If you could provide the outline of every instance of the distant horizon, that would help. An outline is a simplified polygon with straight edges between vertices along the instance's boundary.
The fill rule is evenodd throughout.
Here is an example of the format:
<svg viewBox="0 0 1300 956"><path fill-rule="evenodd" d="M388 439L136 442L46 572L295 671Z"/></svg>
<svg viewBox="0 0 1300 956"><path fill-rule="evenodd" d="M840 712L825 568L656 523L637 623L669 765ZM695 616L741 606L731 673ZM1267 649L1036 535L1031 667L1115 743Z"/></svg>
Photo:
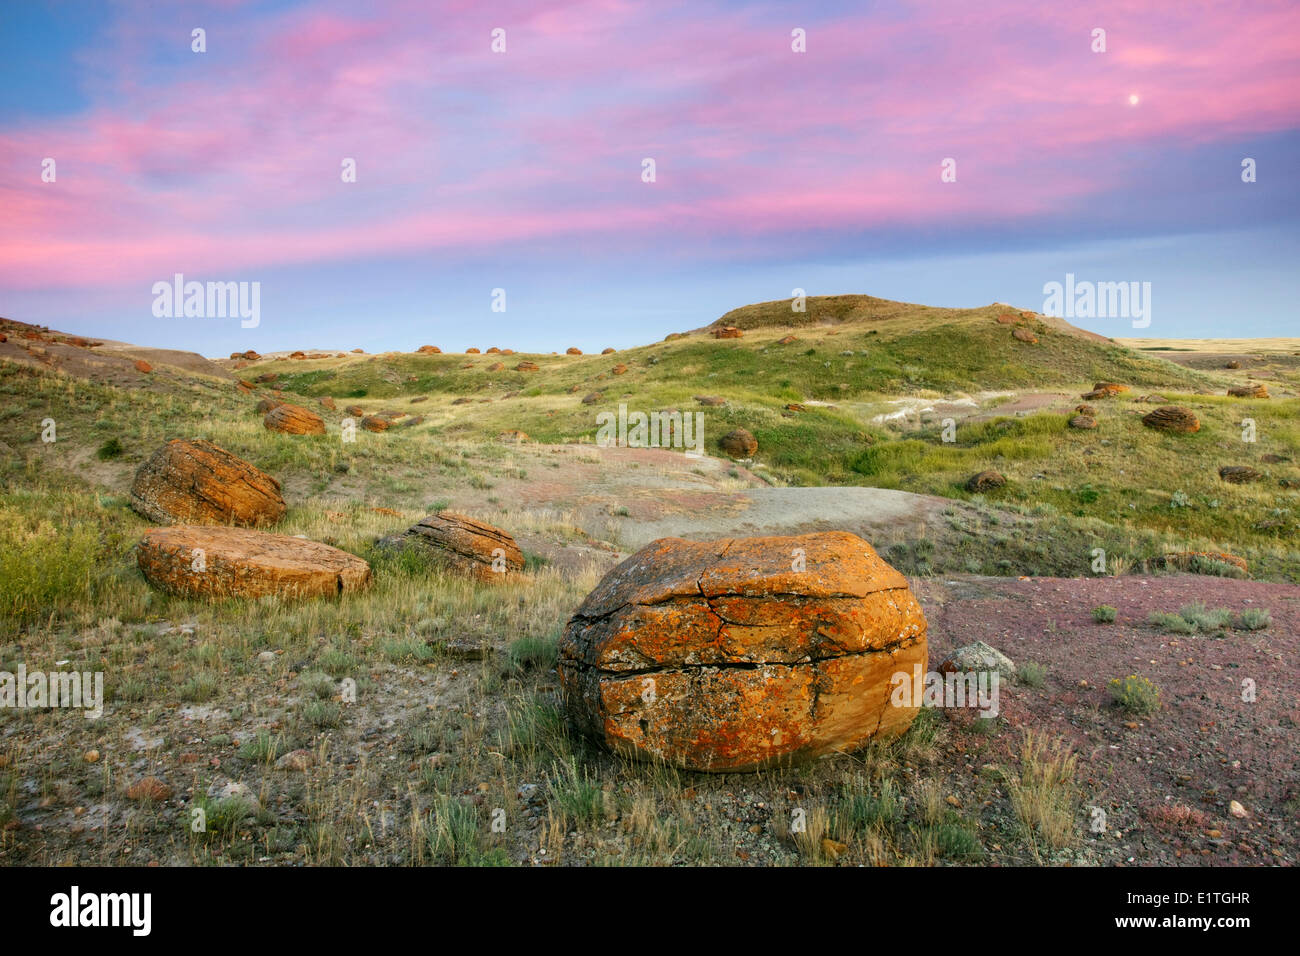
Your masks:
<svg viewBox="0 0 1300 956"><path fill-rule="evenodd" d="M1109 338L1285 337L1300 330L1295 287L1300 248L1300 65L1300 7L1288 0L1260 0L1249 9L1214 0L1192 11L1170 0L1141 5L1105 0L1082 11L1000 0L969 8L884 0L868 9L835 0L804 9L717 0L649 5L591 0L504 1L491 6L378 0L362 10L344 0L218 0L176 6L133 0L106 7L48 0L0 9L0 314L73 333L208 353L293 350L316 338L384 352L425 341L453 351L489 339L519 351L630 346L710 322L734 307L792 296L858 293L946 308L1000 301L1044 312L1044 285L1066 277L1149 290L1149 326L1122 315L1069 320ZM259 284L261 321L156 316L150 288L178 273L197 281Z"/></svg>

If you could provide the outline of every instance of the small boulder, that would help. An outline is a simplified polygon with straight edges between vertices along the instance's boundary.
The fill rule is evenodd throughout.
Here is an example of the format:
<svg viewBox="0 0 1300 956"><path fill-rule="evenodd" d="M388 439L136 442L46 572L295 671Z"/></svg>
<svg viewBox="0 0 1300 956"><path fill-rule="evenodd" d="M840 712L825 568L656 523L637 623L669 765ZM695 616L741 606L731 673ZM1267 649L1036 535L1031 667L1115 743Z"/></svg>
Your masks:
<svg viewBox="0 0 1300 956"><path fill-rule="evenodd" d="M720 397L714 396L695 396L694 398L700 405L708 407L717 407L726 405L726 400Z"/></svg>
<svg viewBox="0 0 1300 956"><path fill-rule="evenodd" d="M980 641L955 649L941 664L938 671L945 673L997 672L1004 680L1013 680L1016 675L1016 667L1012 660L985 642Z"/></svg>
<svg viewBox="0 0 1300 956"><path fill-rule="evenodd" d="M566 350L566 354L569 355L579 356L583 354L582 350L575 347L570 347Z"/></svg>
<svg viewBox="0 0 1300 956"><path fill-rule="evenodd" d="M287 434L308 435L322 435L326 433L324 420L318 415L298 405L283 403L267 411L264 420L264 425L267 429Z"/></svg>
<svg viewBox="0 0 1300 956"><path fill-rule="evenodd" d="M345 407L345 413L350 416L356 418L362 417L366 414L364 410L361 406L354 404Z"/></svg>
<svg viewBox="0 0 1300 956"><path fill-rule="evenodd" d="M614 366L611 370L611 374L616 375L622 375L624 374L629 370L625 364L619 363Z"/></svg>
<svg viewBox="0 0 1300 956"><path fill-rule="evenodd" d="M996 471L988 470L978 473L970 477L965 484L966 490L977 493L983 493L1004 486L1006 482L1005 477Z"/></svg>
<svg viewBox="0 0 1300 956"><path fill-rule="evenodd" d="M367 415L361 419L360 426L364 429L371 432L379 433L387 431L393 422L389 417L381 415Z"/></svg>
<svg viewBox="0 0 1300 956"><path fill-rule="evenodd" d="M594 392L585 396L582 400L582 404L587 405L593 405L599 403L603 398L603 394L600 392Z"/></svg>
<svg viewBox="0 0 1300 956"><path fill-rule="evenodd" d="M480 349L473 347L466 349L465 354L480 354Z"/></svg>
<svg viewBox="0 0 1300 956"><path fill-rule="evenodd" d="M1256 398L1262 399L1270 397L1267 388L1264 384L1255 383L1242 386L1235 386L1228 388L1227 395L1231 397Z"/></svg>
<svg viewBox="0 0 1300 956"><path fill-rule="evenodd" d="M153 372L153 367L146 361L142 359L137 359L134 363L134 367L139 372L147 374Z"/></svg>
<svg viewBox="0 0 1300 956"><path fill-rule="evenodd" d="M1095 429L1097 425L1096 419L1090 416L1080 414L1070 418L1068 424L1070 428L1079 429Z"/></svg>
<svg viewBox="0 0 1300 956"><path fill-rule="evenodd" d="M423 354L441 354L441 350L439 347L431 345L423 345L418 348L417 352Z"/></svg>
<svg viewBox="0 0 1300 956"><path fill-rule="evenodd" d="M506 443L519 444L529 440L529 436L525 432L518 430L509 430L499 433L496 440Z"/></svg>
<svg viewBox="0 0 1300 956"><path fill-rule="evenodd" d="M603 349L601 353L602 355L606 355L615 353L615 349L611 347L606 347L608 348Z"/></svg>
<svg viewBox="0 0 1300 956"><path fill-rule="evenodd" d="M1258 481L1264 477L1262 473L1250 466L1225 466L1218 469L1219 478L1226 482L1236 484L1243 484Z"/></svg>
<svg viewBox="0 0 1300 956"><path fill-rule="evenodd" d="M720 446L725 453L735 459L748 459L753 458L757 451L758 447L756 439L751 432L743 428L738 428L724 435L720 441Z"/></svg>
<svg viewBox="0 0 1300 956"><path fill-rule="evenodd" d="M330 396L324 396L319 399L321 406L332 411L336 410L335 400Z"/></svg>
<svg viewBox="0 0 1300 956"><path fill-rule="evenodd" d="M1014 338L1022 342L1033 345L1038 343L1038 337L1027 329L1018 327L1011 332Z"/></svg>
<svg viewBox="0 0 1300 956"><path fill-rule="evenodd" d="M1162 406L1143 416L1142 423L1146 426L1158 430L1177 433L1193 433L1199 430L1201 424L1193 412L1180 406Z"/></svg>
<svg viewBox="0 0 1300 956"><path fill-rule="evenodd" d="M733 326L724 326L714 330L714 337L719 339L738 338L743 337L743 331L737 327Z"/></svg>
<svg viewBox="0 0 1300 956"><path fill-rule="evenodd" d="M799 340L793 335L787 335L779 340L778 339L778 344L784 345L788 345L796 343Z"/></svg>
<svg viewBox="0 0 1300 956"><path fill-rule="evenodd" d="M523 555L511 535L502 529L466 516L446 511L426 517L403 533L380 539L379 547L414 551L484 583L498 583L523 570Z"/></svg>
<svg viewBox="0 0 1300 956"><path fill-rule="evenodd" d="M487 370L491 372L495 372L500 371L505 369L504 363L499 361L493 363L489 366L488 366Z"/></svg>
<svg viewBox="0 0 1300 956"><path fill-rule="evenodd" d="M1096 410L1094 406L1086 404L1079 404L1075 410L1077 414L1095 417L1096 413Z"/></svg>
<svg viewBox="0 0 1300 956"><path fill-rule="evenodd" d="M529 361L522 361L513 369L518 372L534 372L539 371L539 367L536 363Z"/></svg>

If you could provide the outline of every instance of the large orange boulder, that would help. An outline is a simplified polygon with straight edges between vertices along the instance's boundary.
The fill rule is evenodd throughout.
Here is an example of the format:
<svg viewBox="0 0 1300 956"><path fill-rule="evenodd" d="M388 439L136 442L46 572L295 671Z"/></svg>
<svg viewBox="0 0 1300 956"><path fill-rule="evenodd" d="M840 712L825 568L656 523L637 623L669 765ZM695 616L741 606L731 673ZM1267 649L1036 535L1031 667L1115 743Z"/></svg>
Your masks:
<svg viewBox="0 0 1300 956"><path fill-rule="evenodd" d="M283 403L269 410L264 417L264 425L267 429L289 434L322 435L326 433L324 419L304 407L287 403Z"/></svg>
<svg viewBox="0 0 1300 956"><path fill-rule="evenodd" d="M523 554L510 534L502 529L460 514L444 511L426 517L403 533L380 539L380 547L411 550L453 570L486 583L499 583L524 569Z"/></svg>
<svg viewBox="0 0 1300 956"><path fill-rule="evenodd" d="M318 542L285 535L225 526L180 525L147 530L137 549L137 562L148 583L159 589L186 596L237 597L275 596L294 598L336 595L369 587L372 577L370 566L359 557Z"/></svg>
<svg viewBox="0 0 1300 956"><path fill-rule="evenodd" d="M131 508L150 520L159 523L203 523L254 526L274 524L284 516L286 505L280 493L280 481L207 440L175 440L169 442L157 451L137 470L131 490Z"/></svg>
<svg viewBox="0 0 1300 956"><path fill-rule="evenodd" d="M916 715L916 706L895 704L895 674L904 674L910 687L915 666L924 672L927 664L926 621L903 576L881 559L865 540L844 531L697 542L671 538L654 541L609 572L568 621L560 646L559 679L565 707L576 727L622 755L702 771L747 771L859 747L904 732Z"/></svg>

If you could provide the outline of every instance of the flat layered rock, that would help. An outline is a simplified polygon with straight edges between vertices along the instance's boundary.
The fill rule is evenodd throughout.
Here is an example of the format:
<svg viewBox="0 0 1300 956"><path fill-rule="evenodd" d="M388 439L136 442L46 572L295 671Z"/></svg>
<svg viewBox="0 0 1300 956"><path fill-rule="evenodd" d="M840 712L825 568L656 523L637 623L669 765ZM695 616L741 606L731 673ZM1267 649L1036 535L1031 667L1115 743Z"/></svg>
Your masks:
<svg viewBox="0 0 1300 956"><path fill-rule="evenodd" d="M559 676L565 708L576 726L619 753L638 759L667 762L684 769L721 772L756 769L861 746L905 731L918 710L892 701L893 675L927 667L926 621L903 576L882 560L865 540L844 531L698 542L672 538L656 540L609 572L569 620L560 647Z"/></svg>
<svg viewBox="0 0 1300 956"><path fill-rule="evenodd" d="M321 543L291 536L240 528L216 526L181 525L147 530L137 549L137 562L147 581L154 587L182 596L257 597L273 595L288 598L330 596L365 589L372 581L370 566L362 558Z"/></svg>
<svg viewBox="0 0 1300 956"><path fill-rule="evenodd" d="M282 518L286 510L279 481L240 458L205 440L176 440L168 442L138 468L131 489L131 508L150 520L159 523L203 523L260 526L273 524Z"/></svg>
<svg viewBox="0 0 1300 956"><path fill-rule="evenodd" d="M379 545L385 548L412 549L437 563L486 583L500 583L524 569L523 554L510 534L502 529L464 515L445 511L428 516L404 532L381 539Z"/></svg>
<svg viewBox="0 0 1300 956"><path fill-rule="evenodd" d="M1260 384L1249 384L1242 386L1236 386L1230 387L1227 391L1227 395L1231 397L1258 398L1270 398L1266 385Z"/></svg>
<svg viewBox="0 0 1300 956"><path fill-rule="evenodd" d="M1224 466L1218 469L1219 478L1227 483L1242 484L1262 480L1263 474L1251 466Z"/></svg>

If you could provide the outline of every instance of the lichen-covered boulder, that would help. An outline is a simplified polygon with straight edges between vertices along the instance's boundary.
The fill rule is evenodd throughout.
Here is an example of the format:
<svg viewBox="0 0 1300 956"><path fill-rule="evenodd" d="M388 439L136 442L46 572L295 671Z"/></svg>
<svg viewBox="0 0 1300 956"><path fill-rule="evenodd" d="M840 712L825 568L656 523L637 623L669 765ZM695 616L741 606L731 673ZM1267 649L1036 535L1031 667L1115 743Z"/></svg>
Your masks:
<svg viewBox="0 0 1300 956"><path fill-rule="evenodd" d="M725 453L734 459L750 459L756 454L758 447L756 438L747 429L739 428L728 433L721 438L720 446Z"/></svg>
<svg viewBox="0 0 1300 956"><path fill-rule="evenodd" d="M671 538L654 541L609 572L568 621L560 646L559 678L564 705L574 724L615 751L637 759L661 760L684 769L719 772L752 770L837 751L853 751L873 739L895 736L910 726L918 708L894 701L895 675L926 670L926 621L904 578L859 537L844 531L697 542Z"/></svg>
<svg viewBox="0 0 1300 956"><path fill-rule="evenodd" d="M270 525L280 520L286 511L279 481L240 458L208 441L175 439L156 451L137 471L131 489L131 507L150 521L164 523L232 524L246 526Z"/></svg>

